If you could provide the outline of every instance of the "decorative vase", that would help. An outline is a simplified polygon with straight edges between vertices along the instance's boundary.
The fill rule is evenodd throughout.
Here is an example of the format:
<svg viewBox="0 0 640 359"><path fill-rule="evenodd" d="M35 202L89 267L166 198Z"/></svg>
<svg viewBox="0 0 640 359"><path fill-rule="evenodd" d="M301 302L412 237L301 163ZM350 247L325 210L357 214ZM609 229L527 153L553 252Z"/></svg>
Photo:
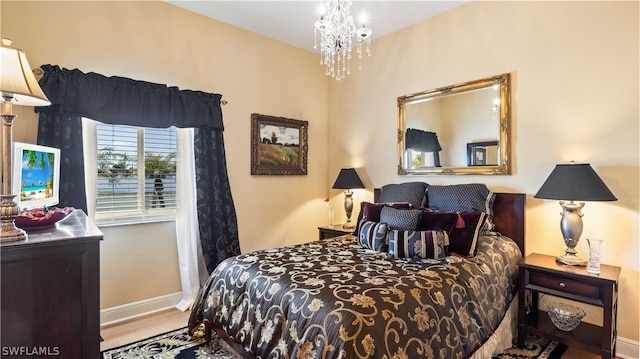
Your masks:
<svg viewBox="0 0 640 359"><path fill-rule="evenodd" d="M604 240L598 239L591 239L587 238L588 243L589 247L589 254L588 259L587 270L589 273L598 274L600 273L600 267L601 247Z"/></svg>
<svg viewBox="0 0 640 359"><path fill-rule="evenodd" d="M334 209L330 208L328 210L328 227L333 228L334 226Z"/></svg>

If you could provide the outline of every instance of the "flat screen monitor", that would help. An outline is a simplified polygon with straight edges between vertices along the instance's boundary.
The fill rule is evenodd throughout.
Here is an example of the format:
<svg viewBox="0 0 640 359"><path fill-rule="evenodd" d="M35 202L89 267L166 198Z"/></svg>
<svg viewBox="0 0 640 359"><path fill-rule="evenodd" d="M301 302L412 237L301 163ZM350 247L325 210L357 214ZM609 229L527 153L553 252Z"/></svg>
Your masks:
<svg viewBox="0 0 640 359"><path fill-rule="evenodd" d="M59 203L60 159L60 149L32 144L15 142L13 154L12 193L17 195L14 200L22 210L29 209L54 206Z"/></svg>

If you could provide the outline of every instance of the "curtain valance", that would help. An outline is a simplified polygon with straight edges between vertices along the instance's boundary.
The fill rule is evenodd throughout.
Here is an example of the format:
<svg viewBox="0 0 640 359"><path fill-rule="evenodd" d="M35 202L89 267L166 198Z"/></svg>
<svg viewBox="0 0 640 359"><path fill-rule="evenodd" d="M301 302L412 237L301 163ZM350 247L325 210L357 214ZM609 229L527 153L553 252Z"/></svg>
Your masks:
<svg viewBox="0 0 640 359"><path fill-rule="evenodd" d="M42 65L44 75L38 82L53 106L36 108L36 112L56 111L70 113L98 120L105 123L146 127L165 128L169 126L217 129L223 129L222 113L220 105L222 95L190 90L180 90L175 87L114 76L108 77L93 72L84 73L77 69L72 70L62 69L56 65Z"/></svg>
<svg viewBox="0 0 640 359"><path fill-rule="evenodd" d="M443 150L438 140L437 133L410 128L406 130L406 134L405 145L406 149L412 149L417 151L426 152L437 152Z"/></svg>

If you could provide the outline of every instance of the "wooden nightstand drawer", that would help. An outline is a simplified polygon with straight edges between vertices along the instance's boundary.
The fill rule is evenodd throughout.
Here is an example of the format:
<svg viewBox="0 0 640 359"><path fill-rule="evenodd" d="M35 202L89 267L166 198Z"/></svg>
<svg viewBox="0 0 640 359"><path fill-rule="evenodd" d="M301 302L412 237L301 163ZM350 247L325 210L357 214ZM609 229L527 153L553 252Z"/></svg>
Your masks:
<svg viewBox="0 0 640 359"><path fill-rule="evenodd" d="M601 295L600 291L600 287L601 286L560 277L540 273L530 272L529 285L537 286L553 290L560 291L567 294L572 294L587 298L600 299Z"/></svg>

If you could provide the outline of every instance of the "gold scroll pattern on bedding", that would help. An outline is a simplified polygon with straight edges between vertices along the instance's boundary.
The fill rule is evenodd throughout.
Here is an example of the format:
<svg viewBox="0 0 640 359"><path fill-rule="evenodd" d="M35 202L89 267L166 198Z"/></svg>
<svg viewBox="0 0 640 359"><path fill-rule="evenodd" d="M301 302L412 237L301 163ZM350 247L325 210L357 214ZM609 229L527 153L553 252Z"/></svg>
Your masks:
<svg viewBox="0 0 640 359"><path fill-rule="evenodd" d="M521 257L517 244L506 238L480 236L478 246L478 253L475 257L454 262L420 259L390 259L386 253L371 251L357 245L343 245L340 238L244 254L222 262L209 279L201 294L200 305L193 309L190 326L203 321L209 325L221 327L250 353L260 358L412 358L463 358L472 353L495 329L503 318L517 286L517 263Z"/></svg>

